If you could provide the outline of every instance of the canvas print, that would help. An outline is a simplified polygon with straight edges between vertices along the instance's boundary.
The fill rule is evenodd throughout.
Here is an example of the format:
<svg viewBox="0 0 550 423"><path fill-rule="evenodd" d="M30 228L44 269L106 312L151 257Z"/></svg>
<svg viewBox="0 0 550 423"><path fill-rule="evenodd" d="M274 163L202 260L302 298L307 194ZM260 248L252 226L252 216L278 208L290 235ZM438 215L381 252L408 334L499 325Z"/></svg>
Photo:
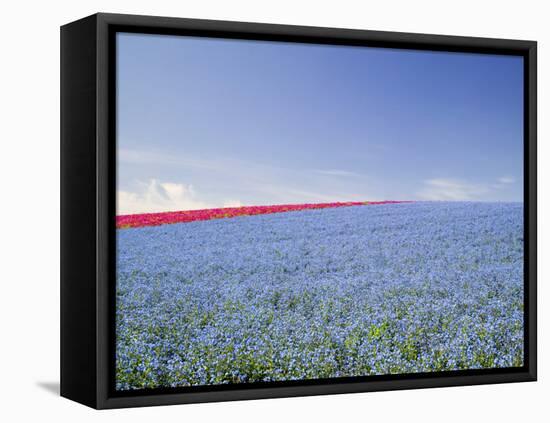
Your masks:
<svg viewBox="0 0 550 423"><path fill-rule="evenodd" d="M117 170L115 383L117 391L263 383L519 367L524 364L523 58L516 56L124 33L117 33L116 166Z"/></svg>

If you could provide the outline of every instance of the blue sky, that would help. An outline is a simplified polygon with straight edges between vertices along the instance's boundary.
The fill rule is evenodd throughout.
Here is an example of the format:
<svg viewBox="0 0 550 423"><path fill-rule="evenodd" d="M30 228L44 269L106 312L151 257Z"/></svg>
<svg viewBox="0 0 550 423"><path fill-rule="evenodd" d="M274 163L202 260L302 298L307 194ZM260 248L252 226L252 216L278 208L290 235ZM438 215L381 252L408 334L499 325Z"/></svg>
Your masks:
<svg viewBox="0 0 550 423"><path fill-rule="evenodd" d="M523 63L521 57L372 48L214 39L158 35L118 34L117 43L117 182L118 214L246 205L365 200L444 200L523 201Z"/></svg>

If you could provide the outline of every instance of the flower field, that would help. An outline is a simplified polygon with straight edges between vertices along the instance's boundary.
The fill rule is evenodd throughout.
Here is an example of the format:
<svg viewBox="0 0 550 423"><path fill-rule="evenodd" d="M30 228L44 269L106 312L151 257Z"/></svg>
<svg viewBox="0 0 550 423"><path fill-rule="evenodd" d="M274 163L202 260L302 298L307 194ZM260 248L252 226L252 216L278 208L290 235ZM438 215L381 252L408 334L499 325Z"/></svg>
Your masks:
<svg viewBox="0 0 550 423"><path fill-rule="evenodd" d="M290 212L239 216L228 219L200 220L166 225L117 229L116 389L131 389L290 380L520 366L523 362L523 203L416 202L362 207L331 207Z"/></svg>
<svg viewBox="0 0 550 423"><path fill-rule="evenodd" d="M247 216L305 210L355 206L362 205L376 205L402 203L406 201L379 201L375 202L344 202L322 203L300 204L261 206L248 206L182 211L125 215L116 216L116 226L118 229L179 223L226 218L230 218L240 216Z"/></svg>

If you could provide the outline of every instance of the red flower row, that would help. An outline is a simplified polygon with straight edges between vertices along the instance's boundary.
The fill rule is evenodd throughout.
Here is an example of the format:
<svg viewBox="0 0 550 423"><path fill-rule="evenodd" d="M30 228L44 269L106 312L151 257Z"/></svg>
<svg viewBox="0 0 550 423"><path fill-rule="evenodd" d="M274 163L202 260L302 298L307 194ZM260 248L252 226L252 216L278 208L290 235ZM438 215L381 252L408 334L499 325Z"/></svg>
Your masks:
<svg viewBox="0 0 550 423"><path fill-rule="evenodd" d="M354 206L401 203L406 201L380 201L378 202L341 202L310 204L276 205L268 206L251 206L209 209L169 212L122 215L116 217L116 226L118 229L139 227L197 221L244 216L277 213L310 209L317 209Z"/></svg>

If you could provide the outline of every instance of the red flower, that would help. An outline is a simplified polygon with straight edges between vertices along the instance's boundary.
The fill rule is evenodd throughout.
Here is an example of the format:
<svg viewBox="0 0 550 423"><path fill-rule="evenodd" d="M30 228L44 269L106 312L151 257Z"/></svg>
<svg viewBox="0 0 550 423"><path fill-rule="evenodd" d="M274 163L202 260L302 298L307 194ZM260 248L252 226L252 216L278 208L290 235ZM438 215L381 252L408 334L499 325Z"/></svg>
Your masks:
<svg viewBox="0 0 550 423"><path fill-rule="evenodd" d="M119 229L149 226L156 226L166 224L179 223L232 217L286 212L313 209L317 209L341 207L373 205L402 203L410 201L380 201L376 202L364 201L362 202L341 202L310 204L278 205L264 206L250 206L197 210L168 212L127 215L121 215L116 217L116 228Z"/></svg>

